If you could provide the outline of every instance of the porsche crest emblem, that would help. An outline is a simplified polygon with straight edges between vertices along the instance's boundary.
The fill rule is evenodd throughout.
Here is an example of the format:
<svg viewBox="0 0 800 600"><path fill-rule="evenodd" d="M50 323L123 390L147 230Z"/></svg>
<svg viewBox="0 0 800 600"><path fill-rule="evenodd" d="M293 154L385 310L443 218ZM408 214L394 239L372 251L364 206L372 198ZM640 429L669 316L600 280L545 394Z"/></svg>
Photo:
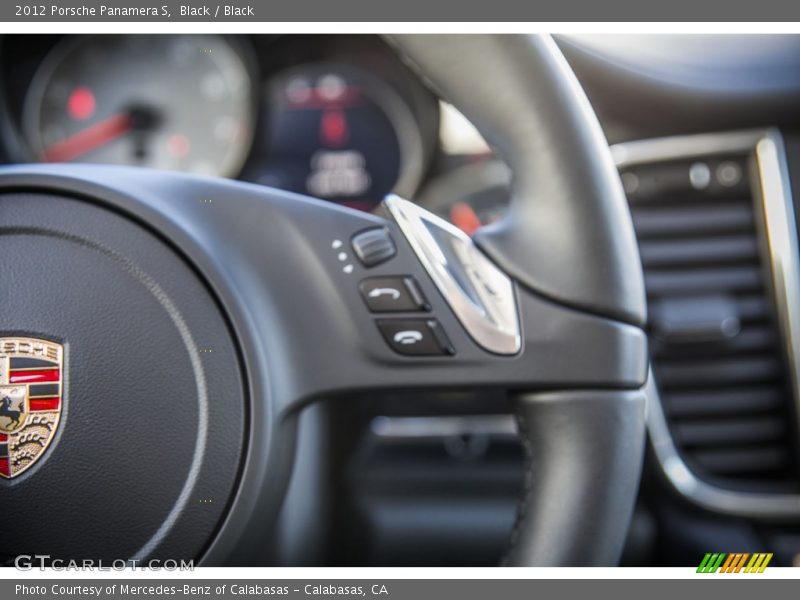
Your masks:
<svg viewBox="0 0 800 600"><path fill-rule="evenodd" d="M11 478L18 476L38 461L48 448L57 430L61 418L63 381L63 347L59 344L44 340L21 337L2 337L0 341L0 477Z"/></svg>

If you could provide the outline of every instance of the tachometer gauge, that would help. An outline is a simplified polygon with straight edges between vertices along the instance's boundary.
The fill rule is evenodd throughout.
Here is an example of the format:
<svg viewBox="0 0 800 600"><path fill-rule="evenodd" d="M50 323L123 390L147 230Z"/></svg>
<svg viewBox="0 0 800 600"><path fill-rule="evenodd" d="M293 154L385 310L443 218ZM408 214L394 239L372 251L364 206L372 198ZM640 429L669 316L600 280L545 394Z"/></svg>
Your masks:
<svg viewBox="0 0 800 600"><path fill-rule="evenodd" d="M130 35L68 38L52 50L37 72L25 100L23 115L25 136L37 159L48 162L86 162L136 165L213 175L235 176L241 168L251 143L254 115L251 80L242 55L221 36Z"/></svg>
<svg viewBox="0 0 800 600"><path fill-rule="evenodd" d="M424 153L420 130L409 107L393 88L370 74L354 67L332 63L314 63L291 68L278 74L267 85L264 129L254 151L258 156L244 174L245 178L264 184L338 202L356 208L370 210L390 191L408 195L414 193L422 174Z"/></svg>

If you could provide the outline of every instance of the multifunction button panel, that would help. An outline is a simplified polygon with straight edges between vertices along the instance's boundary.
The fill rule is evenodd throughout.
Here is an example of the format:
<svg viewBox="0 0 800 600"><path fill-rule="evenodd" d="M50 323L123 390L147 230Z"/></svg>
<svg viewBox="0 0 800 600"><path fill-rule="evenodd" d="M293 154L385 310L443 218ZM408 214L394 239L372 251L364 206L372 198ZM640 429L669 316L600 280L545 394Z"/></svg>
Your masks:
<svg viewBox="0 0 800 600"><path fill-rule="evenodd" d="M455 354L454 349L438 320L429 314L431 308L417 281L413 277L405 275L371 276L360 281L358 288L368 310L375 314L397 313L398 318L379 318L374 322L389 347L397 353L406 356L446 356ZM396 253L396 247L388 231L382 228L374 228L357 233L350 241L355 254L363 265L369 268L390 260Z"/></svg>

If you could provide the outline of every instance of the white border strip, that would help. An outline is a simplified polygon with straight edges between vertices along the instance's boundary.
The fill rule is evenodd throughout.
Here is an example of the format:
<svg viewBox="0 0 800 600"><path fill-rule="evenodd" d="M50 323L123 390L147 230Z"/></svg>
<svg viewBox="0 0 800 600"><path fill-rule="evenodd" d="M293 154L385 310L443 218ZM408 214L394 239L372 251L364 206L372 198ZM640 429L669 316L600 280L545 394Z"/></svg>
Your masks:
<svg viewBox="0 0 800 600"><path fill-rule="evenodd" d="M406 33L516 33L583 34L587 33L622 34L777 34L800 33L800 22L729 23L637 22L395 22L271 22L267 21L239 22L161 22L149 21L125 22L60 22L45 21L41 22L0 22L0 33L107 33L171 33L178 32L201 33L260 33L293 34Z"/></svg>

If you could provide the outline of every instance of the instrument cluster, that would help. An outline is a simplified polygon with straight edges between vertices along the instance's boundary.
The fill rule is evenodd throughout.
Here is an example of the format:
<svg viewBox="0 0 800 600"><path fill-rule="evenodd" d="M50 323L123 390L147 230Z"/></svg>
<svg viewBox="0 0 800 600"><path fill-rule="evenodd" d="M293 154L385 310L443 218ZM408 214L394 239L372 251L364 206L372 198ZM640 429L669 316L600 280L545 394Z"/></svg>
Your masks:
<svg viewBox="0 0 800 600"><path fill-rule="evenodd" d="M0 39L2 141L6 162L75 162L131 165L240 179L313 196L371 211L389 191L412 197L419 189L435 155L439 136L439 103L378 36L220 36L214 35L24 36L7 35Z"/></svg>

